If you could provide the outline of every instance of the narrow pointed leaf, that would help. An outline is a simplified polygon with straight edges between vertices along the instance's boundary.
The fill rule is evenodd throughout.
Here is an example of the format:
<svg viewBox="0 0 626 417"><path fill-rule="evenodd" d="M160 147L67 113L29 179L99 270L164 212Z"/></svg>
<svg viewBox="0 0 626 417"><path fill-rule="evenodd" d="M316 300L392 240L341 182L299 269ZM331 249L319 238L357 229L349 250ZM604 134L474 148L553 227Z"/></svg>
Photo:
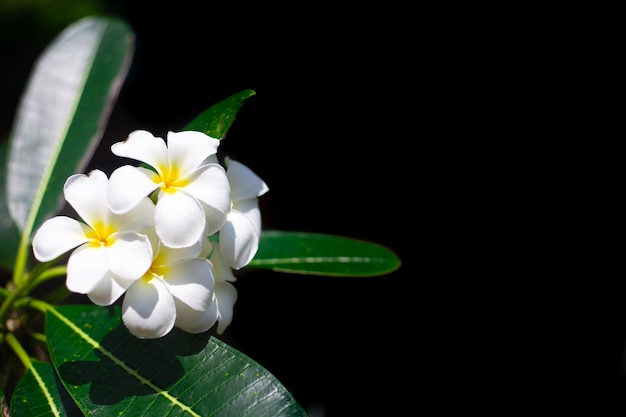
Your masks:
<svg viewBox="0 0 626 417"><path fill-rule="evenodd" d="M207 333L194 335L176 329L163 338L151 340L139 339L130 334L121 321L119 307L107 308L88 305L67 305L48 309L46 316L46 334L52 360L63 383L83 412L93 416L132 415L176 416L255 417L306 416L306 413L274 376L251 359Z"/></svg>
<svg viewBox="0 0 626 417"><path fill-rule="evenodd" d="M11 400L10 407L12 417L26 417L39 416L62 417L66 416L71 417L79 417L84 415L73 401L59 379L51 363L31 360L32 368L27 370L21 378L16 387Z"/></svg>
<svg viewBox="0 0 626 417"><path fill-rule="evenodd" d="M351 238L317 233L263 230L259 247L254 259L247 265L250 267L265 268L280 272L285 272L297 274L311 274L323 276L341 276L364 277L385 275L398 269L401 265L401 261L393 251L381 245Z"/></svg>
<svg viewBox="0 0 626 417"><path fill-rule="evenodd" d="M10 271L14 266L18 246L20 238L20 234L14 222L9 214L6 196L6 162L8 142L2 141L0 144L0 163L2 163L2 167L0 170L0 267Z"/></svg>
<svg viewBox="0 0 626 417"><path fill-rule="evenodd" d="M189 130L200 131L214 138L222 139L234 121L236 115L247 99L255 95L255 91L248 89L235 94L220 102L212 106L203 112L185 127L184 130Z"/></svg>
<svg viewBox="0 0 626 417"><path fill-rule="evenodd" d="M67 176L84 171L102 135L112 108L130 64L133 47L134 35L125 22L115 19L87 17L69 26L49 45L37 61L19 105L15 121L10 135L7 180L8 205L10 214L19 229L29 234L48 217L60 209L63 203L62 188Z"/></svg>

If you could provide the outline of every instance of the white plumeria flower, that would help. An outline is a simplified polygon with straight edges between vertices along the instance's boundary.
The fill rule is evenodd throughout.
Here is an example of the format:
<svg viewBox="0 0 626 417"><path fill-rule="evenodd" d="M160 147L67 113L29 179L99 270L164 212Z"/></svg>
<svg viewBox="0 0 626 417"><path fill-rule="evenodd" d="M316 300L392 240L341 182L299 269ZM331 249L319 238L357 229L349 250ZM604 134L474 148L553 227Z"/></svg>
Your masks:
<svg viewBox="0 0 626 417"><path fill-rule="evenodd" d="M228 264L223 259L220 251L218 242L212 242L207 239L202 253L211 260L213 267L213 271L215 282L213 296L212 308L216 308L217 320L217 334L222 334L232 322L234 306L238 297L238 293L235 287L231 283L237 280Z"/></svg>
<svg viewBox="0 0 626 417"><path fill-rule="evenodd" d="M230 209L230 186L224 169L219 163L203 162L210 156L216 154L220 141L203 133L194 131L168 132L166 145L164 140L144 130L138 130L131 133L126 140L112 145L111 150L115 155L134 159L149 165L152 169L126 165L115 170L111 176L108 194L111 210L117 213L123 213L131 209L143 198L158 189L155 216L156 232L165 245L175 248L190 246L202 239L205 230L212 234L221 228Z"/></svg>
<svg viewBox="0 0 626 417"><path fill-rule="evenodd" d="M232 204L225 223L219 232L220 251L226 263L234 269L239 269L251 262L257 251L261 233L261 216L258 202L258 198L270 190L265 182L254 173L250 168L239 162L226 157L225 160L227 177L230 183L230 193Z"/></svg>
<svg viewBox="0 0 626 417"><path fill-rule="evenodd" d="M37 231L32 241L33 251L36 259L42 262L51 261L73 249L67 263L67 272L66 285L69 290L76 293L87 294L98 305L109 305L119 298L133 281L141 277L149 267L153 257L152 246L147 236L141 232L153 226L154 219L154 204L147 196L139 200L133 209L123 214L115 214L109 210L106 195L108 180L106 174L99 170L93 170L88 175L78 174L70 176L64 184L64 195L66 200L74 209L84 223L66 216L59 216L46 220Z"/></svg>
<svg viewBox="0 0 626 417"><path fill-rule="evenodd" d="M213 326L217 319L217 309L212 305L214 282L211 262L200 255L202 248L201 242L185 248L171 248L163 245L154 232L149 235L153 244L154 258L147 272L127 289L122 305L122 320L131 333L140 338L159 338L169 333L175 326L191 333L201 333Z"/></svg>

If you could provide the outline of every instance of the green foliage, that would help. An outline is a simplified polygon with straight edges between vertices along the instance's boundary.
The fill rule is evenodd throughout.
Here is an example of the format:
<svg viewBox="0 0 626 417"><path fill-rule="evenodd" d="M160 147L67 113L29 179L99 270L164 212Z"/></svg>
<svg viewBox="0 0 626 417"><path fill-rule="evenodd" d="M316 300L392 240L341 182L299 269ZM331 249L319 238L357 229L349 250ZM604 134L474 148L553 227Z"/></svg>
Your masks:
<svg viewBox="0 0 626 417"><path fill-rule="evenodd" d="M60 209L63 202L63 185L68 176L82 171L89 161L100 139L123 79L127 73L132 55L134 35L126 24L118 20L99 18L86 18L77 22L61 33L43 53L38 62L23 96L9 140L9 153L7 161L7 204L11 216L20 230L28 236L48 217Z"/></svg>
<svg viewBox="0 0 626 417"><path fill-rule="evenodd" d="M119 307L103 308L95 306L63 306L49 309L46 316L46 331L52 360L64 385L86 415L115 415L123 413L131 407L149 415L177 415L185 412L190 415L275 417L282 416L305 416L306 414L289 393L270 373L251 359L208 334L192 335L176 329L165 337L154 340L141 340L130 334L121 321Z"/></svg>
<svg viewBox="0 0 626 417"><path fill-rule="evenodd" d="M253 90L248 89L235 94L224 100L212 106L203 112L185 127L183 130L189 130L200 131L214 138L222 139L226 134L228 130L234 121L237 113L243 105L246 100L256 94Z"/></svg>
<svg viewBox="0 0 626 417"><path fill-rule="evenodd" d="M367 277L389 274L398 269L401 264L400 259L390 250L380 245L345 237L316 233L263 230L259 249L254 258L248 265L249 267L266 268L276 271L298 274L310 274L322 276Z"/></svg>
<svg viewBox="0 0 626 417"><path fill-rule="evenodd" d="M51 363L33 360L31 360L32 368L27 370L17 385L11 401L11 417L30 417L34 415L43 416L82 416L84 415L73 401L69 394L63 387Z"/></svg>

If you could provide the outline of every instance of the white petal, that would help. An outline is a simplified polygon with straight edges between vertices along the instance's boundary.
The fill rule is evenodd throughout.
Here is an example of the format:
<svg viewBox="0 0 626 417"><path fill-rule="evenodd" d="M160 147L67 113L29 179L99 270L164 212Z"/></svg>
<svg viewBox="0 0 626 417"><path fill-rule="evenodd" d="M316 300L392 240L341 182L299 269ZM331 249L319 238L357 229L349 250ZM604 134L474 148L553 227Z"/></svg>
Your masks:
<svg viewBox="0 0 626 417"><path fill-rule="evenodd" d="M58 216L47 220L43 223L34 235L32 244L34 254L37 260L44 262L52 260L74 248L88 241L86 234L91 230L88 226L74 219L64 216Z"/></svg>
<svg viewBox="0 0 626 417"><path fill-rule="evenodd" d="M113 304L126 290L135 280L125 280L111 273L109 276L103 279L87 294L91 301L98 305L105 306Z"/></svg>
<svg viewBox="0 0 626 417"><path fill-rule="evenodd" d="M217 153L220 142L220 140L211 137L201 132L195 131L170 132L169 131L167 136L167 142L170 164L179 168L181 175L185 175L200 166L206 158Z"/></svg>
<svg viewBox="0 0 626 417"><path fill-rule="evenodd" d="M131 333L140 338L159 338L169 333L172 329L174 325L176 316L176 310L174 301L165 284L156 277L147 281L143 278L136 281L127 289L122 306L122 318L124 323Z"/></svg>
<svg viewBox="0 0 626 417"><path fill-rule="evenodd" d="M220 247L220 243L214 241L213 244L215 249L212 254L210 260L213 266L213 273L215 282L224 281L235 282L236 279L231 268L225 261L222 256Z"/></svg>
<svg viewBox="0 0 626 417"><path fill-rule="evenodd" d="M167 275L163 277L168 286L171 293L174 297L187 305L191 308L197 310L206 310L211 302L214 284L214 280L210 263L207 259L201 258L188 258L166 265Z"/></svg>
<svg viewBox="0 0 626 417"><path fill-rule="evenodd" d="M269 191L269 189L265 182L249 168L243 164L239 162L226 157L225 160L227 168L227 174L231 187L231 198L234 200L257 197L262 195Z"/></svg>
<svg viewBox="0 0 626 417"><path fill-rule="evenodd" d="M214 293L217 300L218 314L218 320L217 333L221 335L231 323L233 318L234 306L237 300L238 296L236 288L228 282L224 281L219 281L215 283Z"/></svg>
<svg viewBox="0 0 626 417"><path fill-rule="evenodd" d="M64 187L64 195L67 202L73 207L76 212L88 225L93 226L94 224L103 222L107 211L106 192L108 181L106 174L98 170L92 170L89 175L79 174L70 176L66 181Z"/></svg>
<svg viewBox="0 0 626 417"><path fill-rule="evenodd" d="M198 311L191 308L175 298L176 312L176 321L175 325L185 331L196 334L198 333L202 333L210 329L215 324L218 319L218 314L217 303L213 302L206 311Z"/></svg>
<svg viewBox="0 0 626 417"><path fill-rule="evenodd" d="M178 248L174 248L168 247L164 245L159 245L158 249L158 253L153 259L153 265L163 265L175 262L176 261L182 259L199 257L201 253L202 247L202 242L198 241L197 243L188 247Z"/></svg>
<svg viewBox="0 0 626 417"><path fill-rule="evenodd" d="M161 192L156 206L155 217L155 226L157 234L164 244L173 248L187 247L195 244L202 238L206 223L204 210L197 200L191 196L180 190L173 192Z"/></svg>
<svg viewBox="0 0 626 417"><path fill-rule="evenodd" d="M219 211L225 213L229 212L231 207L230 190L230 185L223 167L217 164L209 164L200 168L188 177L190 179L190 183L184 187L185 192L189 193L197 199Z"/></svg>
<svg viewBox="0 0 626 417"><path fill-rule="evenodd" d="M228 265L235 269L239 269L247 265L253 258L258 250L259 236L256 231L255 227L247 217L237 211L232 211L228 216L228 220L219 231L220 240L219 244L222 256Z"/></svg>
<svg viewBox="0 0 626 417"><path fill-rule="evenodd" d="M150 198L144 196L134 208L122 214L117 214L111 211L108 211L106 223L110 225L117 230L124 231L143 232L154 226L154 221L155 205Z"/></svg>
<svg viewBox="0 0 626 417"><path fill-rule="evenodd" d="M147 236L141 234L130 232L120 232L112 234L109 239L114 242L106 248L109 263L111 271L124 279L133 280L140 278L151 266L153 257L152 246Z"/></svg>
<svg viewBox="0 0 626 417"><path fill-rule="evenodd" d="M110 273L106 251L104 247L87 243L75 249L68 259L66 285L69 290L76 293L85 294L93 290L101 280L108 276Z"/></svg>
<svg viewBox="0 0 626 417"><path fill-rule="evenodd" d="M237 211L246 216L249 221L253 224L257 234L261 234L261 215L257 198L251 198L253 199L248 199L233 201L233 207L230 211Z"/></svg>
<svg viewBox="0 0 626 417"><path fill-rule="evenodd" d="M205 214L206 222L205 236L209 236L215 233L220 230L227 220L227 213L222 212L217 210L212 207L205 204L201 202Z"/></svg>
<svg viewBox="0 0 626 417"><path fill-rule="evenodd" d="M111 146L111 150L115 155L132 159L146 163L159 171L160 167L166 167L169 165L168 156L168 150L165 142L162 138L153 136L150 132L143 130L136 130L130 134L126 140L116 143Z"/></svg>
<svg viewBox="0 0 626 417"><path fill-rule="evenodd" d="M138 205L147 196L158 187L158 183L153 182L154 175L151 171L129 165L125 165L116 169L111 175L106 193L109 209L115 213L123 213L127 212Z"/></svg>

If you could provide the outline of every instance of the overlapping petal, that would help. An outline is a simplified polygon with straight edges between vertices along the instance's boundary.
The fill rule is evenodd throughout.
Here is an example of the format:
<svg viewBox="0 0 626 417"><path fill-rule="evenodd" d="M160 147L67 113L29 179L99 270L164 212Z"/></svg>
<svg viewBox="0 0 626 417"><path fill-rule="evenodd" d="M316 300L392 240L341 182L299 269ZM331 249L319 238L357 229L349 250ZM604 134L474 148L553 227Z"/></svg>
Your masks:
<svg viewBox="0 0 626 417"><path fill-rule="evenodd" d="M211 303L208 309L203 311L194 310L184 303L175 298L174 299L176 307L176 319L175 326L180 328L185 331L196 334L205 332L215 325L218 319L218 308L216 303Z"/></svg>
<svg viewBox="0 0 626 417"><path fill-rule="evenodd" d="M227 165L227 176L231 186L231 192L232 206L225 223L220 230L220 251L225 261L231 268L240 269L249 263L254 257L257 251L261 233L261 216L258 204L258 197L269 191L269 186L245 165L227 157L225 161Z"/></svg>
<svg viewBox="0 0 626 417"><path fill-rule="evenodd" d="M185 191L204 203L223 213L229 213L231 206L231 200L230 196L231 190L231 185L224 169L220 164L207 164L197 169L188 176L189 183L184 187Z"/></svg>
<svg viewBox="0 0 626 417"><path fill-rule="evenodd" d="M167 135L167 140L169 163L178 167L181 174L185 176L201 165L206 158L217 153L217 150L220 144L220 140L211 137L199 131L190 131L174 132L170 131Z"/></svg>
<svg viewBox="0 0 626 417"><path fill-rule="evenodd" d="M159 338L169 333L174 326L176 319L176 307L173 299L166 285L160 278L155 277L151 279L142 278L133 283L127 290L122 305L122 320L131 333L140 338Z"/></svg>
<svg viewBox="0 0 626 417"><path fill-rule="evenodd" d="M172 193L161 192L156 206L155 217L155 224L156 232L165 245L175 248L186 247L194 244L202 238L205 228L206 220L204 210L197 200L185 192L180 191Z"/></svg>
<svg viewBox="0 0 626 417"><path fill-rule="evenodd" d="M143 275L151 265L153 256L152 247L148 238L146 235L130 232L121 232L112 234L110 239L114 242L105 248L107 254L110 271L126 280L132 280L137 279Z"/></svg>
<svg viewBox="0 0 626 417"><path fill-rule="evenodd" d="M87 233L91 230L87 225L72 218L65 216L57 216L44 222L34 235L32 244L35 257L38 261L45 262L50 261L88 241Z"/></svg>
<svg viewBox="0 0 626 417"><path fill-rule="evenodd" d="M227 213L222 212L217 210L210 206L200 202L204 210L205 215L206 219L206 223L205 236L209 236L219 231L225 223L227 219Z"/></svg>
<svg viewBox="0 0 626 417"><path fill-rule="evenodd" d="M96 287L101 280L110 277L109 261L106 248L103 246L89 243L78 247L74 250L68 260L67 267L67 272L66 285L69 290L76 293L85 294L89 292Z"/></svg>
<svg viewBox="0 0 626 417"><path fill-rule="evenodd" d="M106 191L108 180L106 174L99 170L92 170L88 175L80 174L76 174L69 177L64 184L64 197L84 222L93 227L94 223L105 218L107 210Z"/></svg>
<svg viewBox="0 0 626 417"><path fill-rule="evenodd" d="M129 165L125 165L114 170L110 177L106 193L109 209L115 213L125 213L137 206L141 200L145 198L153 191L158 188L159 180L154 181L154 172L141 167L134 167Z"/></svg>
<svg viewBox="0 0 626 417"><path fill-rule="evenodd" d="M172 295L179 300L194 310L202 311L207 309L211 302L213 293L214 281L210 263L207 259L199 258L186 258L166 265L167 275L164 279Z"/></svg>
<svg viewBox="0 0 626 417"><path fill-rule="evenodd" d="M231 192L231 199L234 201L262 196L269 191L269 188L263 180L248 167L241 163L226 156L225 161L227 168L227 175L232 187Z"/></svg>
<svg viewBox="0 0 626 417"><path fill-rule="evenodd" d="M111 150L113 154L143 162L158 170L159 167L165 166L167 167L169 163L168 150L166 143L162 138L156 137L149 132L144 130L137 130L130 133L127 139L121 142L116 143L111 146Z"/></svg>
<svg viewBox="0 0 626 417"><path fill-rule="evenodd" d="M220 242L219 246L224 259L229 266L235 269L239 269L248 264L254 257L258 249L260 237L256 230L256 225L253 224L248 217L237 211L232 211L228 216L228 220L220 230Z"/></svg>
<svg viewBox="0 0 626 417"><path fill-rule="evenodd" d="M220 249L221 242L215 242L210 245L205 245L202 252L207 253L211 252L211 260L213 267L213 271L215 282L213 293L213 303L217 305L218 313L218 319L217 333L222 334L232 321L234 306L237 300L238 294L236 288L230 283L236 281L236 277L233 274L232 270L222 257Z"/></svg>
<svg viewBox="0 0 626 417"><path fill-rule="evenodd" d="M110 279L101 279L96 286L87 294L90 300L97 305L103 306L107 306L112 304L119 299L135 280L126 280L111 273Z"/></svg>
<svg viewBox="0 0 626 417"><path fill-rule="evenodd" d="M236 288L230 283L226 281L219 281L215 283L214 292L214 298L218 311L218 324L216 330L218 334L223 334L226 329L231 323L233 318L234 308L238 295Z"/></svg>
<svg viewBox="0 0 626 417"><path fill-rule="evenodd" d="M143 233L145 233L154 226L154 222L155 204L147 197L143 197L133 209L122 214L117 214L111 211L107 211L107 215L105 222L117 230L132 231Z"/></svg>
<svg viewBox="0 0 626 417"><path fill-rule="evenodd" d="M258 198L249 198L251 199L236 200L233 204L233 212L242 213L252 224L257 233L260 234L261 232L261 214L260 212Z"/></svg>

